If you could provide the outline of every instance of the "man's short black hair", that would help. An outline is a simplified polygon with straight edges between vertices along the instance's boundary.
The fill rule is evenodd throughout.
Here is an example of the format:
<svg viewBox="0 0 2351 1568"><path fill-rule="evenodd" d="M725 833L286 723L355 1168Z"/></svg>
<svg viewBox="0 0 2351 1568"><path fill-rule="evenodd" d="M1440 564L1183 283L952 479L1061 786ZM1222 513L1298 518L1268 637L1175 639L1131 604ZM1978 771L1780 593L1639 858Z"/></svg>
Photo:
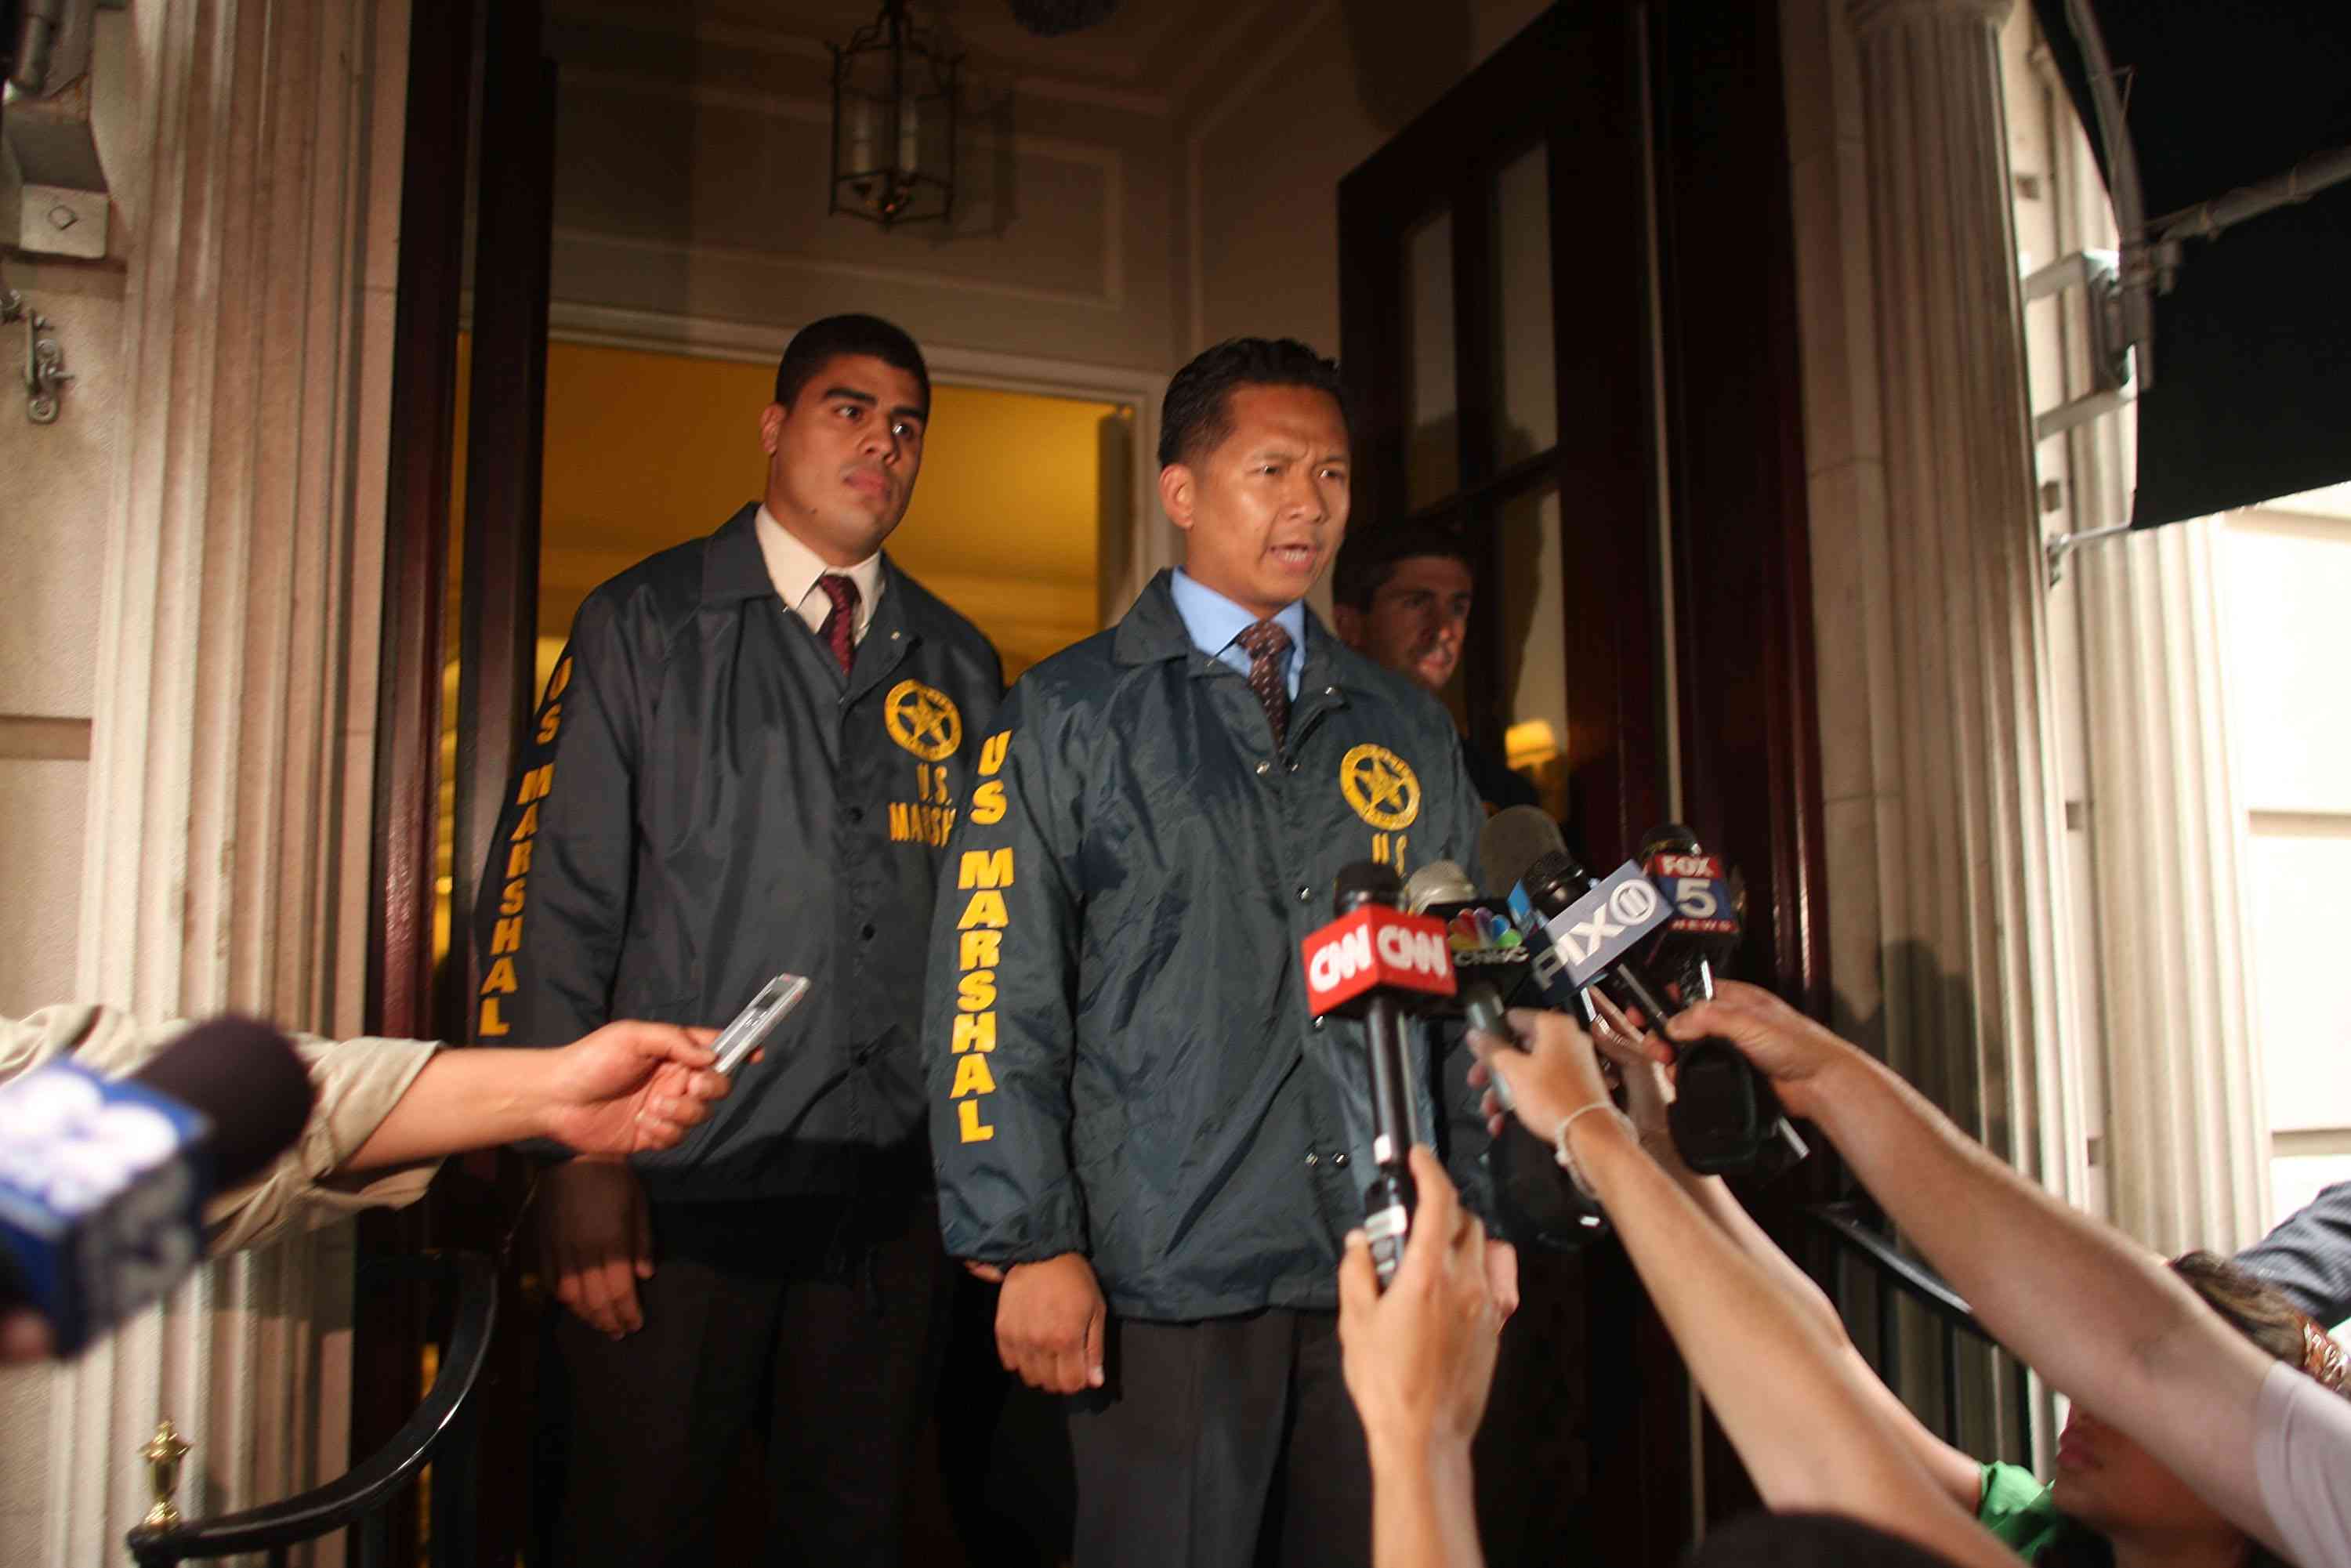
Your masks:
<svg viewBox="0 0 2351 1568"><path fill-rule="evenodd" d="M1332 591L1334 603L1366 612L1396 566L1406 560L1430 557L1454 559L1474 573L1476 567L1464 542L1451 531L1434 524L1410 522L1374 526L1347 534L1333 568Z"/></svg>
<svg viewBox="0 0 2351 1568"><path fill-rule="evenodd" d="M845 314L821 319L804 327L790 340L779 362L775 381L774 402L789 408L824 364L841 356L869 356L914 376L920 387L922 413L927 417L931 401L931 385L925 359L912 337L892 323L871 315Z"/></svg>
<svg viewBox="0 0 2351 1568"><path fill-rule="evenodd" d="M1164 399L1158 452L1161 466L1196 460L1214 451L1231 433L1228 399L1233 389L1245 386L1300 386L1328 392L1339 405L1343 422L1347 422L1348 409L1336 362L1294 339L1233 338L1204 350L1174 376Z"/></svg>

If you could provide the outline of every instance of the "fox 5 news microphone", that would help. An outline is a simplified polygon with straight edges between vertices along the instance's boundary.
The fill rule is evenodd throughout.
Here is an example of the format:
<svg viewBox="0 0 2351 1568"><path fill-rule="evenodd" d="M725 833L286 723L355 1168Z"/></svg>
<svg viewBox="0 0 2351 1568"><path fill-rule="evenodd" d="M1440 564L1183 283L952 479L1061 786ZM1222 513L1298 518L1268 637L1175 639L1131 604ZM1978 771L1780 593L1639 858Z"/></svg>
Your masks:
<svg viewBox="0 0 2351 1568"><path fill-rule="evenodd" d="M1686 1164L1701 1174L1757 1171L1772 1174L1804 1158L1809 1149L1782 1113L1767 1081L1728 1042L1708 1039L1683 1048L1678 1054L1676 1073L1677 1097L1668 1111L1668 1128ZM1642 852L1646 872L1672 903L1672 915L1656 936L1648 957L1651 977L1665 982L1677 1010L1714 996L1716 972L1735 954L1742 936L1744 882L1721 857L1707 853L1688 827L1667 822L1648 834Z"/></svg>
<svg viewBox="0 0 2351 1568"><path fill-rule="evenodd" d="M195 1026L131 1077L111 1081L60 1057L0 1087L0 1305L31 1307L47 1321L56 1354L71 1355L176 1284L203 1256L202 1207L211 1194L247 1180L295 1141L309 1117L315 1093L305 1066L283 1034L253 1020L224 1017Z"/></svg>
<svg viewBox="0 0 2351 1568"><path fill-rule="evenodd" d="M1396 908L1401 883L1387 865L1365 862L1345 866L1334 880L1334 920L1301 943L1310 1010L1316 1017L1337 1014L1364 1019L1371 1068L1375 1175L1365 1194L1366 1229L1380 1285L1385 1289L1402 1258L1417 1195L1406 1162L1416 1134L1401 1014L1455 996L1455 982L1442 923Z"/></svg>
<svg viewBox="0 0 2351 1568"><path fill-rule="evenodd" d="M1402 902L1408 912L1429 915L1446 922L1449 956L1455 969L1459 1012L1471 1027L1515 1044L1520 1043L1506 1017L1507 1007L1525 1000L1535 1006L1557 1005L1531 986L1532 948L1513 923L1505 901L1482 897L1463 869L1450 861L1435 861L1419 867L1405 883ZM1575 1251L1608 1231L1601 1211L1572 1184L1559 1181L1553 1147L1511 1119L1481 1157L1490 1174L1507 1239L1558 1251ZM1582 991L1568 991L1560 998L1571 1006L1587 1005ZM1494 1085L1508 1105L1508 1085L1497 1078Z"/></svg>

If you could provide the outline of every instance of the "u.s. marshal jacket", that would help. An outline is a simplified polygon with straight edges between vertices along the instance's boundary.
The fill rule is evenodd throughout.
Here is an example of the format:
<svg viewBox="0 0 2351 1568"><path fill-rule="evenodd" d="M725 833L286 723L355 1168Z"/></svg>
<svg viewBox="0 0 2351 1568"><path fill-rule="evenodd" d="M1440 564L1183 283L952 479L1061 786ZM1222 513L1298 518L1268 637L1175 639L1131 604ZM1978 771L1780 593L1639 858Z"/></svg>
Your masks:
<svg viewBox="0 0 2351 1568"><path fill-rule="evenodd" d="M677 1148L635 1161L655 1198L700 1199L845 1190L869 1178L877 1155L919 1153L924 1095L918 1040L926 931L949 833L1002 688L998 658L977 629L884 559L886 582L846 679L830 652L774 592L747 507L713 534L655 555L594 591L582 606L538 716L534 743L497 824L483 886L476 1033L484 1044L560 1044L615 1017L723 1026L779 970L811 977L811 990L711 1117Z"/></svg>
<svg viewBox="0 0 2351 1568"><path fill-rule="evenodd" d="M1310 614L1301 685L1282 752L1243 676L1194 648L1162 573L1118 625L1036 666L1019 682L986 743L934 925L928 1033L933 1148L949 1253L1003 1265L1077 1251L1089 1257L1113 1309L1131 1317L1182 1322L1273 1306L1332 1307L1341 1238L1363 1219L1371 1125L1368 1066L1360 1025L1309 1019L1300 942L1332 918L1332 876L1351 862L1472 861L1481 813L1447 716L1426 695L1341 644ZM1468 1099L1460 1060L1447 1064L1444 1092L1457 1119ZM1437 1125L1429 1072L1416 1073L1420 1125Z"/></svg>

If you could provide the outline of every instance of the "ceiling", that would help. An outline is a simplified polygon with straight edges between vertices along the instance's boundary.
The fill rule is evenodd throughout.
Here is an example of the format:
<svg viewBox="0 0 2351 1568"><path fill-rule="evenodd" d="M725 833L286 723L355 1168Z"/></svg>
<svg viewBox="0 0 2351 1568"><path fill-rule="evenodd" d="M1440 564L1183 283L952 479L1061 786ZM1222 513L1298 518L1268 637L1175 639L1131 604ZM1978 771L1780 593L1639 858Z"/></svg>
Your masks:
<svg viewBox="0 0 2351 1568"><path fill-rule="evenodd" d="M1123 91L1165 108L1188 99L1213 61L1249 30L1282 23L1287 10L1243 0L1124 0L1113 16L1089 28L1056 38L1040 37L1019 26L1008 0L924 0L912 8L918 29L936 28L975 68L1009 69L1027 78L1054 78L1074 87ZM695 37L706 44L781 51L816 50L828 43L844 43L878 16L878 0L551 0L549 17L553 26L613 27Z"/></svg>

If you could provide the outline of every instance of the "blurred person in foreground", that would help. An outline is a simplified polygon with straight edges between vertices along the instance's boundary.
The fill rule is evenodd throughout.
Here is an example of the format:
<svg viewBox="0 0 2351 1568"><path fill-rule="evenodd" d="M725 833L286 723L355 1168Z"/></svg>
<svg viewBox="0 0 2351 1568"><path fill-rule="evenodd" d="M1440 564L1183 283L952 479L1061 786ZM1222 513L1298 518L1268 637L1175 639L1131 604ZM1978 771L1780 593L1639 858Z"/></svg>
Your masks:
<svg viewBox="0 0 2351 1568"><path fill-rule="evenodd" d="M214 1256L265 1246L290 1230L317 1228L367 1208L404 1207L423 1194L445 1155L529 1139L552 1139L583 1158L608 1160L675 1145L730 1089L727 1079L710 1070L712 1030L617 1020L560 1049L446 1051L434 1041L371 1038L333 1041L298 1033L287 1036L308 1069L317 1101L296 1143L252 1180L215 1196L205 1207L206 1250ZM110 1077L135 1072L189 1031L188 1020L150 1025L112 1008L70 1003L44 1009L22 1019L0 1019L0 1084L62 1056ZM49 1354L48 1333L37 1313L0 1312L0 1364L40 1358Z"/></svg>
<svg viewBox="0 0 2351 1568"><path fill-rule="evenodd" d="M2046 1487L2019 1466L1980 1463L1929 1432L1858 1354L1829 1298L1744 1211L1723 1181L1689 1171L1673 1144L1666 1119L1673 1091L1663 1069L1636 1044L1603 1030L1597 1041L1621 1070L1625 1105L1642 1146L1800 1308L1816 1320L1896 1433L1948 1497L2029 1561L2055 1565L2115 1563L2119 1568L2152 1568L2156 1564L2226 1568L2278 1562L2130 1440L2079 1403L2073 1406L2058 1450L2056 1479ZM2345 1366L2340 1348L2287 1299L2245 1271L2208 1253L2193 1252L2170 1266L2212 1311L2266 1354L2339 1388Z"/></svg>
<svg viewBox="0 0 2351 1568"><path fill-rule="evenodd" d="M1621 1160L1585 1172L1610 1202L1619 1230L1698 1380L1771 1508L1848 1516L1909 1543L1893 1558L2001 1568L2013 1563L1996 1542L1951 1506L1902 1447L1815 1322L1764 1279L1760 1266L1701 1216L1687 1195L1627 1137ZM1462 1211L1437 1160L1418 1147L1411 1156L1421 1196L1405 1260L1390 1290L1380 1294L1364 1237L1351 1234L1339 1275L1343 1373L1366 1432L1374 1479L1374 1562L1377 1568L1466 1568L1482 1563L1475 1525L1469 1445L1484 1408L1495 1363L1496 1313L1481 1275L1482 1227ZM1590 1084L1575 1083L1593 1105L1607 1103L1598 1068L1587 1045L1579 1051ZM1523 1031L1573 1029L1557 1015L1515 1013L1511 1021ZM1565 1057L1574 1046L1554 1039L1538 1051ZM1791 1551L1778 1562L1843 1562Z"/></svg>
<svg viewBox="0 0 2351 1568"><path fill-rule="evenodd" d="M1671 1021L1671 1039L1724 1038L1769 1076L1789 1113L1814 1122L1898 1228L1971 1305L1988 1332L2095 1416L2078 1430L2075 1494L2116 1521L2145 1517L2093 1500L2102 1480L2085 1472L2126 1459L2116 1438L2126 1438L2252 1540L2304 1568L2351 1563L2351 1404L2338 1396L2340 1357L2311 1324L2302 1356L2282 1355L2235 1330L2158 1258L2029 1184L1964 1135L1890 1070L1759 988L1726 981L1719 996ZM1720 1226L1688 1227L1695 1203L1643 1149L1638 1128L1611 1104L1586 1036L1560 1015L1517 1012L1511 1021L1531 1048L1525 1055L1477 1037L1482 1071L1503 1082L1523 1124L1556 1143L1562 1161L1598 1194L1767 1500L1780 1507L1794 1490L1833 1485L1827 1503L1924 1541L1917 1530L1873 1512L1888 1500L1871 1478L1816 1453L1824 1420L1800 1385L1828 1371L1886 1432L1886 1395L1853 1364L1848 1346L1783 1289L1693 1296L1698 1257L1711 1258L1727 1242ZM1934 1481L1914 1446L1896 1439L1878 1457L1884 1479L1932 1487L1940 1505L1913 1516L1945 1535L1960 1475ZM1802 1335L1785 1347L1734 1322L1762 1308ZM1660 1218L1687 1230L1671 1259L1657 1245ZM1775 1271L1733 1245L1747 1278L1761 1283ZM1959 1543L1972 1552L1988 1538L1971 1525ZM1672 1044L1651 1038L1650 1053L1669 1060ZM1762 1408L1740 1407L1760 1383Z"/></svg>

